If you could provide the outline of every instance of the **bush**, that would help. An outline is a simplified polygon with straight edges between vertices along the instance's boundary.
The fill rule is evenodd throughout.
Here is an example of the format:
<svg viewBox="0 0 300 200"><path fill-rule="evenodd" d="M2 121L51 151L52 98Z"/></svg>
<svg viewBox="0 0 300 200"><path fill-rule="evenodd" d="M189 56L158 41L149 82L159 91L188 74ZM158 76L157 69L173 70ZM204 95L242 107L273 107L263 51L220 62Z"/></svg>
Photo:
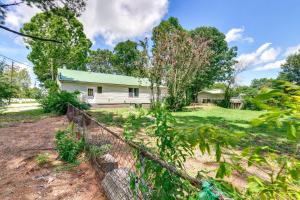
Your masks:
<svg viewBox="0 0 300 200"><path fill-rule="evenodd" d="M67 110L67 107L68 103L69 103L76 107L80 109L86 110L90 108L89 104L82 102L79 101L77 97L78 93L74 92L75 93L71 93L66 91L58 91L56 92L51 92L44 98L40 101L42 107L45 112L48 113L53 112L61 115L66 114Z"/></svg>
<svg viewBox="0 0 300 200"><path fill-rule="evenodd" d="M64 131L59 130L61 131L57 131L55 138L56 138L56 142L55 140L56 145L56 149L58 152L61 159L67 162L74 163L77 161L77 157L84 149L85 143L83 138L82 138L78 140L72 132L68 130L62 130Z"/></svg>

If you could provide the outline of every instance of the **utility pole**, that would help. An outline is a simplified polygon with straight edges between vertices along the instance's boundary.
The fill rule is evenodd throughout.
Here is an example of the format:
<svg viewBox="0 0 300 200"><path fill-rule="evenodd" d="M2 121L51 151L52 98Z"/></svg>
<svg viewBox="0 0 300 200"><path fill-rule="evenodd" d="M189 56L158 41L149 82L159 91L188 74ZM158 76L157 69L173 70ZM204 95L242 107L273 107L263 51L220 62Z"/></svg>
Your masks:
<svg viewBox="0 0 300 200"><path fill-rule="evenodd" d="M13 85L13 75L14 67L14 63L12 60L11 69L10 78L10 82L11 92L13 88L12 83ZM11 97L9 97L9 105L11 102Z"/></svg>

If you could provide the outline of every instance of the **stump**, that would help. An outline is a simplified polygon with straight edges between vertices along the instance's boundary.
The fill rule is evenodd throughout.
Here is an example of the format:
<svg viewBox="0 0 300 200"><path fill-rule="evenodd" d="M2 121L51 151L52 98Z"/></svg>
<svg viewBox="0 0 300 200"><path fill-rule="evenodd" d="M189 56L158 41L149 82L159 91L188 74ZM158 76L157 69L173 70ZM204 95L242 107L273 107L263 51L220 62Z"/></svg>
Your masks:
<svg viewBox="0 0 300 200"><path fill-rule="evenodd" d="M125 168L118 168L120 169L115 169L107 174L103 180L101 184L109 200L130 200L134 199L132 192L130 188L130 173L129 169Z"/></svg>

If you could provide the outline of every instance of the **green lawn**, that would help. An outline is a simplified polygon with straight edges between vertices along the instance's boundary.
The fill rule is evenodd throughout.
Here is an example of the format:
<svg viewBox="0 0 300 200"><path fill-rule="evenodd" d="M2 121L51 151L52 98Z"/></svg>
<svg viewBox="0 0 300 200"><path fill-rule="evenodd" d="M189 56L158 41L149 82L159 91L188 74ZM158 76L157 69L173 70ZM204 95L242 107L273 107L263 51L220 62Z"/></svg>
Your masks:
<svg viewBox="0 0 300 200"><path fill-rule="evenodd" d="M45 117L47 117L54 114L52 114L44 113L42 109L35 109L31 110L28 110L16 112L0 113L0 128L8 126L10 124L21 122L31 122L36 121Z"/></svg>
<svg viewBox="0 0 300 200"><path fill-rule="evenodd" d="M207 108L193 111L181 112L177 112L173 113L173 114L177 120L177 125L179 128L184 127L196 127L205 124L212 124L221 128L224 128L230 131L237 132L244 132L245 136L241 140L239 145L242 147L253 146L262 146L269 145L283 153L291 153L291 145L285 138L285 134L283 130L275 129L270 129L264 126L258 127L252 127L250 123L252 119L256 118L265 112L261 111L241 110L228 109L217 107L209 107ZM123 108L114 108L110 109L108 108L99 109L90 111L91 115L101 122L110 126L118 126L122 127L126 120L128 113L136 111L135 109Z"/></svg>

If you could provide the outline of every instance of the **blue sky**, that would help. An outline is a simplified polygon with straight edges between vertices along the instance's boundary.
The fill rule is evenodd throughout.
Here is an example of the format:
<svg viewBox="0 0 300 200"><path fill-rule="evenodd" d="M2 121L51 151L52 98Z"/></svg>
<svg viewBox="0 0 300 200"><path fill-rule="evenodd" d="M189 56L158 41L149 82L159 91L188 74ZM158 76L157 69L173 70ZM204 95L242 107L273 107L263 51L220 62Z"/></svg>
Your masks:
<svg viewBox="0 0 300 200"><path fill-rule="evenodd" d="M300 49L300 28L299 24L300 12L300 1L296 0L275 1L267 0L182 0L154 0L150 1L146 0L138 0L134 1L130 0L113 0L109 1L105 0L88 0L87 10L80 19L84 25L87 36L94 42L93 49L100 48L112 48L117 42L128 39L136 40L150 35L152 27L158 24L162 19L166 19L171 16L177 17L184 28L191 29L202 26L212 26L216 27L225 34L230 46L238 46L238 53L239 67L244 68L246 70L239 75L238 82L241 84L249 84L253 78L270 77L276 77L280 69L280 64L284 63L286 57ZM22 39L12 34L0 30L0 54L7 56L26 63L30 65L30 63L26 58L28 52L22 43ZM9 12L7 25L12 28L19 29L24 22L28 21L33 14L40 11L35 8L29 8L25 6L21 6Z"/></svg>

